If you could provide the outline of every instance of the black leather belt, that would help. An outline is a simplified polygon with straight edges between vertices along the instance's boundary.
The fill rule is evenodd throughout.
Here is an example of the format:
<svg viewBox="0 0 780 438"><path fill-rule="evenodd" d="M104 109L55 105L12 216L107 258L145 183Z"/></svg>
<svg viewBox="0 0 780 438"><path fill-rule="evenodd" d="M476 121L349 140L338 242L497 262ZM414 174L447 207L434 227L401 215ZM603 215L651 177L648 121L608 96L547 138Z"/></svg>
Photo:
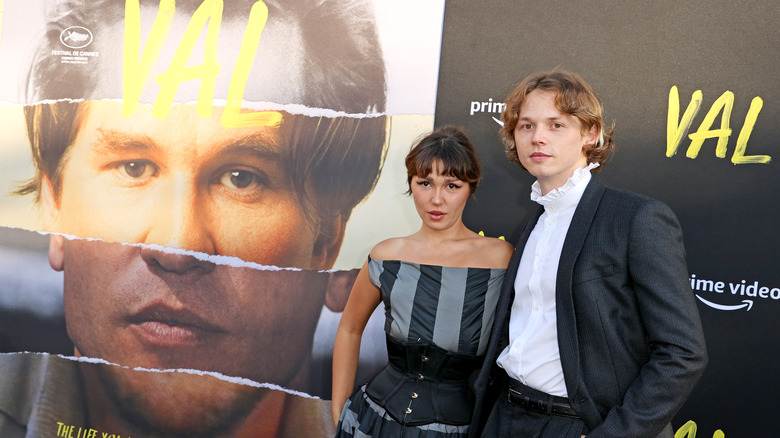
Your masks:
<svg viewBox="0 0 780 438"><path fill-rule="evenodd" d="M528 387L513 379L509 379L508 390L508 401L512 404L533 411L547 414L573 418L580 418L576 411L571 407L566 398L546 394L546 400L535 394L533 395L526 389Z"/></svg>

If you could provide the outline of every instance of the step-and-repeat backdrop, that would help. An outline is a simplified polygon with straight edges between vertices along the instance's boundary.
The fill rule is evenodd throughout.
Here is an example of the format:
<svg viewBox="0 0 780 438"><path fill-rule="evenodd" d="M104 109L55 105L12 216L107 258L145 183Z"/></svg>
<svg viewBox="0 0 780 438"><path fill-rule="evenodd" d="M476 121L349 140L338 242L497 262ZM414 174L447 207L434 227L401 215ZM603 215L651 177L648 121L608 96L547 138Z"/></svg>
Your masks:
<svg viewBox="0 0 780 438"><path fill-rule="evenodd" d="M598 177L612 187L638 192L664 201L675 211L682 225L692 288L697 298L711 360L701 381L674 421L676 430L693 420L698 429L685 428L691 436L713 437L719 429L728 437L772 436L777 429L774 388L780 387L780 358L774 346L780 344L780 272L777 259L780 235L776 220L780 203L780 86L775 49L780 41L780 11L768 4L720 1L696 2L620 2L597 0L585 2L535 1L447 2L435 123L456 123L467 127L486 161L487 174L466 214L467 224L484 229L490 235L519 233L518 228L537 207L529 199L530 175L505 159L497 131L503 100L516 84L530 73L558 68L576 72L585 78L604 102L607 122L615 122L616 151Z"/></svg>

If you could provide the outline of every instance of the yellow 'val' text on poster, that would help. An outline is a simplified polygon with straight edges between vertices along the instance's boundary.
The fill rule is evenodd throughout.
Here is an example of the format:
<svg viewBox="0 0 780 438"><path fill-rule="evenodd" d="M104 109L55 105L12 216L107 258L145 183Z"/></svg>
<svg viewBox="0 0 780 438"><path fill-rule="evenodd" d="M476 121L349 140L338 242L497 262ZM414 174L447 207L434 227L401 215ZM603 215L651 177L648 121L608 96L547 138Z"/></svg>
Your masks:
<svg viewBox="0 0 780 438"><path fill-rule="evenodd" d="M217 41L222 14L223 4L221 0L206 0L198 8L193 15L187 27L180 43L166 72L159 74L156 78L161 87L154 105L152 115L160 119L165 119L168 115L180 83L200 78L201 82L197 106L198 115L202 117L209 117L211 113L213 96L216 85L216 78L221 68L217 62ZM187 62L192 53L202 28L208 24L204 61L201 65L187 67Z"/></svg>
<svg viewBox="0 0 780 438"><path fill-rule="evenodd" d="M164 120L168 115L180 83L200 78L201 83L197 104L198 116L210 118L217 78L221 68L217 61L217 44L223 9L223 0L205 0L193 14L170 64L168 70L155 77L161 88L153 106L153 116ZM151 70L159 58L161 48L168 35L176 8L173 0L162 0L150 33L142 52L141 47L141 24L139 0L127 0L125 6L125 28L123 62L123 116L128 117L135 113L138 102ZM277 126L282 120L281 112L269 111L240 113L244 91L262 33L268 18L268 8L261 0L252 6L238 57L230 80L226 104L220 123L227 128L251 126ZM187 66L187 62L191 55L201 31L208 25L203 65Z"/></svg>
<svg viewBox="0 0 780 438"><path fill-rule="evenodd" d="M123 57L123 117L130 117L136 110L137 104L150 71L158 58L163 43L170 29L175 8L173 0L161 0L159 8L139 65L141 24L139 0L127 0L125 6L125 27Z"/></svg>

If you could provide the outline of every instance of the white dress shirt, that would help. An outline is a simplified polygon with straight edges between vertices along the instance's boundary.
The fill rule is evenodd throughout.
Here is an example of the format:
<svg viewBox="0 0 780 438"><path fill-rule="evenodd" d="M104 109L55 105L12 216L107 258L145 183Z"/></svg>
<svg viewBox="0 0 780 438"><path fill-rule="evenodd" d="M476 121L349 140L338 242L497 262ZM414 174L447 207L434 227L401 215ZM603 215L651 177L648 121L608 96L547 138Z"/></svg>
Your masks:
<svg viewBox="0 0 780 438"><path fill-rule="evenodd" d="M577 169L569 180L561 187L542 196L538 181L532 185L531 199L544 207L544 211L531 233L523 251L514 284L515 295L512 306L509 327L509 344L498 357L497 364L504 369L509 376L529 386L553 395L566 397L567 393L560 358L559 346L557 338L555 290L558 266L564 241L575 210L591 177L590 170L599 164L593 163L584 168Z"/></svg>

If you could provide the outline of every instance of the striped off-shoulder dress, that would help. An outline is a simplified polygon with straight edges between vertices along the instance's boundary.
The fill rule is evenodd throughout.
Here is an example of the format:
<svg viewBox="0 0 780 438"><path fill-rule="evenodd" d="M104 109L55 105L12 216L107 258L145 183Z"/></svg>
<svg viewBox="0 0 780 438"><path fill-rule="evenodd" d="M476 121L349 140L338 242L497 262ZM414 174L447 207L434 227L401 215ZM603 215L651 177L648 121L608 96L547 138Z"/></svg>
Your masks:
<svg viewBox="0 0 780 438"><path fill-rule="evenodd" d="M337 437L466 437L470 423L473 398L467 382L471 373L481 365L491 328L505 269L436 266L397 260L368 259L370 279L381 291L386 315L385 326L389 363L374 379L359 388L345 404L337 429Z"/></svg>

